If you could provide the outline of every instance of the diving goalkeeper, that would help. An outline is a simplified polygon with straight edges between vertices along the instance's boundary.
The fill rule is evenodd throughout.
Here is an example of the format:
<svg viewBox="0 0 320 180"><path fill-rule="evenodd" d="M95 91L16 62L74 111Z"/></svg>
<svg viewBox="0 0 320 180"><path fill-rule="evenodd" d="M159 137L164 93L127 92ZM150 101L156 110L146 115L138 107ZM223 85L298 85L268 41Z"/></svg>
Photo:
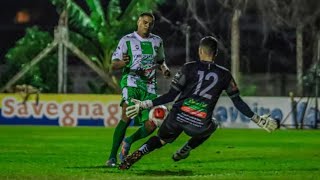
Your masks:
<svg viewBox="0 0 320 180"><path fill-rule="evenodd" d="M230 72L226 69L214 63L218 50L217 45L217 41L213 36L208 36L201 39L198 51L200 61L186 63L182 68L175 76L172 81L170 89L167 93L153 100L141 101L132 106L127 107L127 117L133 117L137 115L141 109L148 108L173 101L179 95L170 112L159 129L157 136L153 136L136 151L130 155L119 165L119 169L128 169L143 156L164 145L173 142L183 131L191 137L186 144L174 153L172 157L174 161L179 161L188 157L191 150L196 148L209 138L217 128L217 124L212 117L214 108L223 90L225 90L235 106L239 111L249 118L259 126L269 132L274 131L277 127L277 122L266 115L260 116L251 111L248 105L241 99L238 88Z"/></svg>

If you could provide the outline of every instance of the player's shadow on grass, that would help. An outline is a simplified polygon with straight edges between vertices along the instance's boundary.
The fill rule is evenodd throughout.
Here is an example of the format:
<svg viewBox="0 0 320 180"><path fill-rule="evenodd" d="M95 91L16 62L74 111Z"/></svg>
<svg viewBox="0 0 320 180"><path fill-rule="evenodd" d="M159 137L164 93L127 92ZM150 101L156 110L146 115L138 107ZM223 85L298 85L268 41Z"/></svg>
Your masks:
<svg viewBox="0 0 320 180"><path fill-rule="evenodd" d="M180 170L176 171L166 170L136 170L132 169L135 171L130 171L130 173L133 173L137 175L141 175L160 176L192 176L193 174L193 172L189 170ZM102 165L99 166L82 166L70 167L66 167L64 168L71 169L88 170L95 170L93 169L99 170L99 171L103 169L104 171L104 173L121 173L124 171L122 170L118 170L118 168L107 168L106 166Z"/></svg>
<svg viewBox="0 0 320 180"><path fill-rule="evenodd" d="M154 176L152 175L157 176L192 176L193 174L193 172L189 170L181 170L177 171L165 170L142 170L144 171L134 172L136 175L149 175Z"/></svg>
<svg viewBox="0 0 320 180"><path fill-rule="evenodd" d="M71 169L106 169L106 166L102 165L98 166L82 166L70 167L66 167L64 168Z"/></svg>
<svg viewBox="0 0 320 180"><path fill-rule="evenodd" d="M100 166L80 166L70 167L66 167L64 168L70 169L82 171L88 172L103 173L111 173L118 174L122 172L122 171L117 168L109 168L103 165L98 165Z"/></svg>

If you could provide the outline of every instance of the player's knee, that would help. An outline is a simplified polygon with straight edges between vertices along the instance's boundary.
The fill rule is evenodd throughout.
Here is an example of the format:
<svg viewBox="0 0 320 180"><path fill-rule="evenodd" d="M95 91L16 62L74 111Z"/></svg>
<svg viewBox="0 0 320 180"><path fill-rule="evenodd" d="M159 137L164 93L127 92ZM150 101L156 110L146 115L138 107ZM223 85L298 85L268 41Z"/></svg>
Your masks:
<svg viewBox="0 0 320 180"><path fill-rule="evenodd" d="M125 113L126 112L122 112L121 118L124 122L128 123L130 120L131 119L127 117Z"/></svg>
<svg viewBox="0 0 320 180"><path fill-rule="evenodd" d="M161 139L160 140L161 144L164 145L167 143L168 142L166 142Z"/></svg>
<svg viewBox="0 0 320 180"><path fill-rule="evenodd" d="M157 127L156 126L152 121L149 120L145 122L145 126L147 131L149 132L153 132Z"/></svg>
<svg viewBox="0 0 320 180"><path fill-rule="evenodd" d="M159 137L157 136L153 136L148 140L147 144L148 144L152 147L154 148L152 149L156 149L162 147L163 145Z"/></svg>

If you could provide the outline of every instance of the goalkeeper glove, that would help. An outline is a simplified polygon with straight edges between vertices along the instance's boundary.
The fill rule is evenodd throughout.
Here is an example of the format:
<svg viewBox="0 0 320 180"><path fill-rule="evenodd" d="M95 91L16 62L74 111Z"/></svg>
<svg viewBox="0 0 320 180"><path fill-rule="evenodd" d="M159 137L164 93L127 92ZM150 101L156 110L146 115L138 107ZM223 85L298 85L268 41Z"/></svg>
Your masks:
<svg viewBox="0 0 320 180"><path fill-rule="evenodd" d="M131 99L133 100L131 101L135 103L135 105L129 106L126 108L126 113L127 117L132 118L136 117L139 114L140 110L149 108L153 107L153 104L151 100L141 101L135 99Z"/></svg>
<svg viewBox="0 0 320 180"><path fill-rule="evenodd" d="M250 119L253 121L260 127L264 129L269 132L270 132L274 131L277 127L277 121L270 117L270 115L265 115L267 114L260 116L256 114L254 114L254 116Z"/></svg>

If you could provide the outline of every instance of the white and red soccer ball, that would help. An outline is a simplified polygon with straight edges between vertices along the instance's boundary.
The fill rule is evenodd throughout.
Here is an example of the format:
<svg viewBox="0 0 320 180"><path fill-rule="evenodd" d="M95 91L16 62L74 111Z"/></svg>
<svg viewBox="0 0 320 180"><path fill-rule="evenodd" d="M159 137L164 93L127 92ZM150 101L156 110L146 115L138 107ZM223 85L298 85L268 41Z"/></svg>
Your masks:
<svg viewBox="0 0 320 180"><path fill-rule="evenodd" d="M164 120L167 116L169 112L166 106L162 105L158 106L156 106L151 109L149 113L149 120L150 120L158 127L160 127Z"/></svg>

